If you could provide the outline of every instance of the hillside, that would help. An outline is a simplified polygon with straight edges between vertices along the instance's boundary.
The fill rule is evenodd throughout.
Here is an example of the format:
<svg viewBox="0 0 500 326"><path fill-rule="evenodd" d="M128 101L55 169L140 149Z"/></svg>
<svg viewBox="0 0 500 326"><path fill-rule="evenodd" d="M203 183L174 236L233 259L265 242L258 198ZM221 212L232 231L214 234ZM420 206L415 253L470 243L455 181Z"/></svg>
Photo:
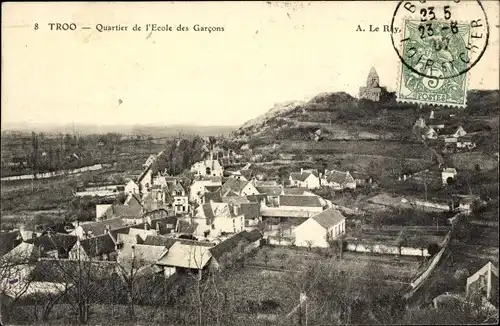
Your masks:
<svg viewBox="0 0 500 326"><path fill-rule="evenodd" d="M333 168L363 171L387 170L399 171L404 164L412 170L418 170L435 164L432 152L413 135L412 128L419 115L428 120L431 110L450 127L461 125L474 137L477 147L473 152L457 153L447 158L445 164L452 164L459 168L470 170L477 164L487 170L498 165L494 153L498 151L498 115L500 96L500 90L471 90L468 95L468 105L465 109L422 106L397 102L393 93L378 102L357 99L344 92L319 94L307 102L291 102L275 106L265 114L247 122L231 134L234 148L250 148L251 155L262 154L260 161L276 161L272 169L278 169L284 154L294 154L294 161L310 162L311 167L317 167L319 161Z"/></svg>
<svg viewBox="0 0 500 326"><path fill-rule="evenodd" d="M408 136L412 125L419 115L428 116L431 107L418 108L418 105L397 103L393 94L378 102L357 99L344 92L337 93L323 93L316 96L307 102L291 102L283 104L278 104L266 113L245 123L232 134L235 138L247 141L253 141L257 138L267 140L269 144L283 140L306 140L313 139L312 134L320 129L323 139L332 140L376 139L401 140ZM499 90L485 91L471 90L468 95L468 105L466 109L433 109L442 113L455 114L457 119L465 120L469 117L490 117L489 126L498 129L498 123L494 123L498 116Z"/></svg>

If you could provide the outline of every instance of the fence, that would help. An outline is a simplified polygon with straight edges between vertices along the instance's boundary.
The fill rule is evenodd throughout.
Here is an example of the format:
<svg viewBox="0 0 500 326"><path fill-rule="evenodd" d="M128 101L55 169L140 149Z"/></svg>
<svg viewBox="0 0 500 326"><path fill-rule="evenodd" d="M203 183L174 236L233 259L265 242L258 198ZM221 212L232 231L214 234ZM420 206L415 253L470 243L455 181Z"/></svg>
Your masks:
<svg viewBox="0 0 500 326"><path fill-rule="evenodd" d="M388 254L408 256L420 256L425 257L430 256L426 248L418 248L398 246L392 246L380 244L366 244L354 243L350 242L352 243L347 243L346 248L347 251L352 251L356 252L369 253Z"/></svg>
<svg viewBox="0 0 500 326"><path fill-rule="evenodd" d="M459 218L461 214L460 213L455 216L454 221L452 228L447 235L443 241L441 250L434 256L426 270L421 273L411 284L412 288L405 296L405 299L410 299L419 289L425 282L441 261L442 258L447 249L453 234L454 229L462 222Z"/></svg>
<svg viewBox="0 0 500 326"><path fill-rule="evenodd" d="M76 174L84 172L93 171L99 170L103 168L103 164L95 164L95 165L79 168L71 170L67 170L51 172L33 174L16 176L2 177L0 180L3 181L26 180L41 179L49 178L66 175Z"/></svg>

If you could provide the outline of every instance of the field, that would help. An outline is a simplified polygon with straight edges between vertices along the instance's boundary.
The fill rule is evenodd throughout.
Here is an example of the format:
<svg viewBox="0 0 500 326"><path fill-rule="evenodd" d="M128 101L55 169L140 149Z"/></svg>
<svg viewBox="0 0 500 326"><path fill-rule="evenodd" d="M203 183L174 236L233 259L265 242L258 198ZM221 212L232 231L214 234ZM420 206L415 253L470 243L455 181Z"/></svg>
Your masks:
<svg viewBox="0 0 500 326"><path fill-rule="evenodd" d="M398 141L380 141L376 140L370 141L321 141L317 142L311 141L286 141L282 142L280 149L285 153L324 154L346 154L357 155L355 154L410 158L425 159L429 157L429 152L422 144L414 143L403 144Z"/></svg>
<svg viewBox="0 0 500 326"><path fill-rule="evenodd" d="M331 252L330 253L315 249L307 250L307 248L278 246L266 246L255 253L255 255L246 259L245 265L279 270L286 272L297 272L312 265L317 263L327 265L329 269L341 271L354 278L361 277L370 265L376 265L380 276L385 280L401 282L402 283L408 282L417 270L420 263L419 258L409 257L401 257L398 259L391 255L368 255L349 252L344 252L342 258L338 258ZM329 249L327 250L333 251L335 249Z"/></svg>
<svg viewBox="0 0 500 326"><path fill-rule="evenodd" d="M3 181L1 184L1 209L2 229L19 228L22 224L29 229L40 223L61 222L66 218L75 219L70 209L70 204L75 198L73 193L78 185L89 181L98 182L104 182L123 183L125 177L130 177L132 173L140 173L141 170L126 170L124 166L116 166L111 168L107 168L97 171L85 172L79 175L70 175L46 179L30 180Z"/></svg>

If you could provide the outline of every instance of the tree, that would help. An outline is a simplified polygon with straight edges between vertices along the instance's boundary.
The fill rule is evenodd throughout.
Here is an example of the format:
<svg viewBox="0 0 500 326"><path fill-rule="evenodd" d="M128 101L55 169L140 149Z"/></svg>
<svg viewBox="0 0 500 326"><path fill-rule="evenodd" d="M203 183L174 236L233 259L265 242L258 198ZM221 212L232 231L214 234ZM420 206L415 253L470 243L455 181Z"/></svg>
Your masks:
<svg viewBox="0 0 500 326"><path fill-rule="evenodd" d="M27 292L31 285L31 280L29 277L30 266L35 262L37 258L34 254L34 249L33 245L25 245L21 244L6 254L0 257L0 295L2 298L2 302L0 302L0 324L3 325L12 318L12 313L17 303ZM4 303L4 298L9 298L11 299Z"/></svg>
<svg viewBox="0 0 500 326"><path fill-rule="evenodd" d="M429 244L427 250L430 256L432 257L437 254L440 250L441 249L438 244L434 243L430 243L432 244Z"/></svg>

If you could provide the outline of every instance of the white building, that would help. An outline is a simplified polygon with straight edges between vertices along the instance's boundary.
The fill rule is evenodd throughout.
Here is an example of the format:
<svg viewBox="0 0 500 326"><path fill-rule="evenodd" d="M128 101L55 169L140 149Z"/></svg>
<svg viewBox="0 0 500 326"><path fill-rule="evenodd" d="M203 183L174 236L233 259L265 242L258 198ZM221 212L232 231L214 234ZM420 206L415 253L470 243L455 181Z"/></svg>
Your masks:
<svg viewBox="0 0 500 326"><path fill-rule="evenodd" d="M295 228L294 232L295 236L295 243L297 246L316 247L324 247L322 248L330 247L328 241L339 237L340 235L345 233L345 218L336 208L330 208L310 218Z"/></svg>
<svg viewBox="0 0 500 326"><path fill-rule="evenodd" d="M198 207L195 213L195 222L198 224L194 234L199 237L203 237L206 235L211 238L220 236L224 233L237 233L245 230L245 218L243 213L239 211L239 207L235 205L231 205L227 203L221 203L209 202L211 203L206 203Z"/></svg>
<svg viewBox="0 0 500 326"><path fill-rule="evenodd" d="M325 172L321 179L321 186L325 186L330 187L336 190L341 190L346 188L349 189L356 189L356 182L352 175L348 171L344 172L335 170L325 170Z"/></svg>
<svg viewBox="0 0 500 326"><path fill-rule="evenodd" d="M443 185L447 185L449 180L451 179L455 180L455 179L457 175L457 170L454 168L444 168L442 172L442 181Z"/></svg>
<svg viewBox="0 0 500 326"><path fill-rule="evenodd" d="M240 180L232 178L228 178L222 186L221 192L222 196L244 196L255 195L259 194L258 190L255 187L252 182Z"/></svg>
<svg viewBox="0 0 500 326"><path fill-rule="evenodd" d="M143 173L139 176L138 181L139 186L141 195L143 196L148 193L149 193L152 187L152 170L150 166L143 171Z"/></svg>
<svg viewBox="0 0 500 326"><path fill-rule="evenodd" d="M196 203L201 204L203 196L206 191L206 187L221 187L222 185L222 181L221 177L212 177L207 179L199 180L194 180L191 185L189 193L189 201Z"/></svg>
<svg viewBox="0 0 500 326"><path fill-rule="evenodd" d="M301 168L301 172L294 172L290 173L289 179L291 187L301 187L309 189L315 189L320 188L320 177L316 171L311 171L305 170Z"/></svg>
<svg viewBox="0 0 500 326"><path fill-rule="evenodd" d="M210 155L210 159L197 162L191 167L191 172L195 173L196 176L213 176L222 177L223 175L223 168L220 164L218 160L214 160L212 156L213 155Z"/></svg>
<svg viewBox="0 0 500 326"><path fill-rule="evenodd" d="M130 194L139 194L139 187L133 180L129 180L125 186L125 193Z"/></svg>

